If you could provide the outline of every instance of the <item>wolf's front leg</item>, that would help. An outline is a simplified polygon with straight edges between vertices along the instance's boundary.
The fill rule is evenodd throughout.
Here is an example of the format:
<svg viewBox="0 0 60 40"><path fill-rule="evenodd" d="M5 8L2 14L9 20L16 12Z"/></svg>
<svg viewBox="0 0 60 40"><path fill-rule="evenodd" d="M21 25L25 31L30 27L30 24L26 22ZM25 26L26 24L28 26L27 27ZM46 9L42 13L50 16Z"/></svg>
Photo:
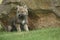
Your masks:
<svg viewBox="0 0 60 40"><path fill-rule="evenodd" d="M26 23L24 26L24 30L27 31L29 31L28 26Z"/></svg>
<svg viewBox="0 0 60 40"><path fill-rule="evenodd" d="M16 28L19 33L21 31L20 24L16 24Z"/></svg>
<svg viewBox="0 0 60 40"><path fill-rule="evenodd" d="M6 31L11 32L12 28L12 26L10 25L8 25L8 30Z"/></svg>
<svg viewBox="0 0 60 40"><path fill-rule="evenodd" d="M24 30L27 31L29 31L28 26L28 15L26 15L25 18Z"/></svg>

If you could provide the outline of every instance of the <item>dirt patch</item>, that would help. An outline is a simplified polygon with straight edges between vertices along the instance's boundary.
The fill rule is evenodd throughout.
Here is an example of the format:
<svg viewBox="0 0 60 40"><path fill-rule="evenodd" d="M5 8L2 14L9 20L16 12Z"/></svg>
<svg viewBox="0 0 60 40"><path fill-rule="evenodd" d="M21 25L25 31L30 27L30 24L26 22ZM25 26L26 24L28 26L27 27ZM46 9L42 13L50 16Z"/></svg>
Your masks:
<svg viewBox="0 0 60 40"><path fill-rule="evenodd" d="M29 25L31 26L28 26L32 29L42 28L51 27L59 27L60 25L60 18L59 18L52 12L43 12L45 11L42 12L38 11L40 12L36 11L34 12L32 12L29 16ZM33 13L33 14L32 15L32 13Z"/></svg>

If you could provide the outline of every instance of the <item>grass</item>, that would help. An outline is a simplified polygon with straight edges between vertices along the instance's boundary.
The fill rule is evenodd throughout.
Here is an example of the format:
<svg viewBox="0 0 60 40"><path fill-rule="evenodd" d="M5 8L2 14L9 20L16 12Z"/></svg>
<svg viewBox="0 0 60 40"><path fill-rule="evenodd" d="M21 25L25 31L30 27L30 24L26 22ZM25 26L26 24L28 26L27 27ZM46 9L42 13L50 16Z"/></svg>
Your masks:
<svg viewBox="0 0 60 40"><path fill-rule="evenodd" d="M45 29L35 30L27 32L0 32L0 40L60 40L60 28L50 28L46 29L48 28Z"/></svg>

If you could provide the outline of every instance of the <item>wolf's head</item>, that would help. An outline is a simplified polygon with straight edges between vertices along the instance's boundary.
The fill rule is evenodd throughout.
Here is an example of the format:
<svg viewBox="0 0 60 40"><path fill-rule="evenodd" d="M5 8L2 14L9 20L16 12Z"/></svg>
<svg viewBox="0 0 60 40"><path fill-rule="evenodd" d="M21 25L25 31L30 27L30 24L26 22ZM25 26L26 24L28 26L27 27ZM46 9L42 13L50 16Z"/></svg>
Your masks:
<svg viewBox="0 0 60 40"><path fill-rule="evenodd" d="M28 14L28 10L26 5L22 6L17 6L17 13L16 13L18 18L21 19L25 19L25 16L29 15Z"/></svg>

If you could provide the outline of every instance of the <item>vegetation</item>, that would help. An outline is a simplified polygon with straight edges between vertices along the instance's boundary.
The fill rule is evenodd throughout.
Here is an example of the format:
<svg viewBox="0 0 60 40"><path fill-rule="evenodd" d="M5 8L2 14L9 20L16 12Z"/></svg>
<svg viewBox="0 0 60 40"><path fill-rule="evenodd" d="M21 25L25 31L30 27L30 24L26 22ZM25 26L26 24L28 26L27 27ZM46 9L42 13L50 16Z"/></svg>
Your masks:
<svg viewBox="0 0 60 40"><path fill-rule="evenodd" d="M45 29L45 28L37 30L35 30L28 32L0 32L0 40L60 40L60 28L56 27L57 28L50 28L46 29L48 28Z"/></svg>

